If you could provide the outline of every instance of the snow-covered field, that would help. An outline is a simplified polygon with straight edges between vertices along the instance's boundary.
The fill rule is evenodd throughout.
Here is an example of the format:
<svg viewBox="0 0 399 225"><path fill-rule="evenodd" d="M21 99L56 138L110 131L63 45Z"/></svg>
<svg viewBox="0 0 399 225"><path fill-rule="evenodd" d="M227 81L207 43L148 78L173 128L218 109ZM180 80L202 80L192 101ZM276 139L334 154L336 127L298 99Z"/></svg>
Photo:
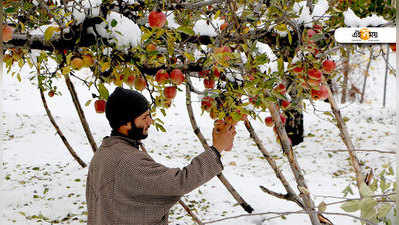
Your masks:
<svg viewBox="0 0 399 225"><path fill-rule="evenodd" d="M25 79L21 82L7 74L2 81L0 96L1 129L0 138L0 156L3 162L0 179L0 224L34 225L39 224L84 224L86 220L85 185L87 169L82 169L71 157L46 116L37 88ZM322 102L316 102L316 111L308 104L305 120L305 142L294 148L300 165L305 172L305 178L316 205L323 201L327 203L340 200L322 196L343 197L342 191L353 182L347 152L330 152L326 150L346 149L339 136L339 131L323 112L329 110L329 104ZM365 105L349 103L341 106L343 115L349 118L347 124L356 149L372 149L388 151L395 151L399 143L395 136L396 98L395 79L391 74L388 81L387 106L382 108L383 83L386 64L380 59L372 63L373 69L369 78ZM283 188L268 164L254 144L244 126L240 122L233 152L223 153L224 174L246 201L255 209L254 213L295 211L300 210L295 204L265 194L258 186L262 185L274 191L285 193ZM172 108L167 111L167 118L159 117L164 120L168 133L157 132L155 128L151 128L149 138L145 139L146 148L156 160L170 167L182 167L188 164L192 158L203 150L190 125L186 110L184 93L179 92ZM203 222L244 214L244 212L216 177L210 182L188 194L183 199L186 203L195 207L195 212ZM77 153L88 163L93 155L63 80L58 85L64 95L47 98L55 119ZM289 215L284 219L278 218L268 221L264 220L275 215L257 215L259 216L242 217L215 223L219 225L301 225L310 224L307 215ZM295 188L294 180L286 158L282 156L280 148L276 142L272 129L257 121L253 125L267 148L276 158L278 163ZM110 130L104 114L96 114L92 104L84 108L91 129L98 146L104 136L109 135ZM356 154L366 166L374 168L377 174L385 163L394 163L395 155L361 152ZM210 143L212 122L207 115L200 116L199 101L197 97L194 108L201 130ZM171 210L170 220L171 224L194 224L179 204ZM334 224L341 225L361 224L350 217L339 216L327 216ZM76 80L74 80L82 105L91 98L90 92ZM337 205L327 207L327 212L343 212ZM24 68L23 77L30 77L28 68ZM390 61L395 67L395 57L392 53ZM355 194L347 197L357 197L357 189L352 185Z"/></svg>

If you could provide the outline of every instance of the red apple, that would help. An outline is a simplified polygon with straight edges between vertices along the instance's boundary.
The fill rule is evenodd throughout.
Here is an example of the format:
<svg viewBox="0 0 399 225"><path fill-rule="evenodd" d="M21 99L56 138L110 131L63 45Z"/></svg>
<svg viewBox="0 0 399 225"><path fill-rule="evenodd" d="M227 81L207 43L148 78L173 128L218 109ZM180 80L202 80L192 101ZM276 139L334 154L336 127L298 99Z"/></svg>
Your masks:
<svg viewBox="0 0 399 225"><path fill-rule="evenodd" d="M319 87L321 83L321 80L308 79L307 82L311 87Z"/></svg>
<svg viewBox="0 0 399 225"><path fill-rule="evenodd" d="M220 77L220 73L217 68L214 68L213 71L213 75L218 78Z"/></svg>
<svg viewBox="0 0 399 225"><path fill-rule="evenodd" d="M224 23L220 26L220 30L222 31L223 30L228 26L228 23L226 22Z"/></svg>
<svg viewBox="0 0 399 225"><path fill-rule="evenodd" d="M321 71L317 70L319 69L312 68L314 69L310 69L309 68L308 73L309 78L316 80L321 80L322 75Z"/></svg>
<svg viewBox="0 0 399 225"><path fill-rule="evenodd" d="M179 85L183 82L185 78L181 70L179 69L175 69L171 71L170 76L171 79L173 84Z"/></svg>
<svg viewBox="0 0 399 225"><path fill-rule="evenodd" d="M166 82L169 78L169 75L165 70L161 69L162 70L158 70L156 74L155 80L160 84L162 84Z"/></svg>
<svg viewBox="0 0 399 225"><path fill-rule="evenodd" d="M128 79L126 83L130 86L132 87L134 84L135 76L134 75L130 75L129 77L128 75Z"/></svg>
<svg viewBox="0 0 399 225"><path fill-rule="evenodd" d="M314 29L309 29L308 31L307 29L307 34L308 38L312 38L313 35L316 34L316 31L312 30Z"/></svg>
<svg viewBox="0 0 399 225"><path fill-rule="evenodd" d="M274 125L273 120L271 116L265 118L265 123L268 127L272 127Z"/></svg>
<svg viewBox="0 0 399 225"><path fill-rule="evenodd" d="M320 33L322 30L322 26L317 24L315 24L314 23L313 28L316 33Z"/></svg>
<svg viewBox="0 0 399 225"><path fill-rule="evenodd" d="M329 95L328 88L327 86L323 85L320 87L320 99L323 100L327 99Z"/></svg>
<svg viewBox="0 0 399 225"><path fill-rule="evenodd" d="M221 53L231 53L232 51L230 47L228 46L223 46L221 47L215 48L215 52L216 54Z"/></svg>
<svg viewBox="0 0 399 225"><path fill-rule="evenodd" d="M210 70L204 70L199 72L199 77L204 78L210 77L209 76L210 74Z"/></svg>
<svg viewBox="0 0 399 225"><path fill-rule="evenodd" d="M281 95L285 95L286 93L286 88L284 84L279 84L276 88L275 86L275 90L281 94Z"/></svg>
<svg viewBox="0 0 399 225"><path fill-rule="evenodd" d="M208 96L207 96L203 98L202 97L201 104L201 108L205 110L205 111L209 111L211 108L213 104L214 100L214 99Z"/></svg>
<svg viewBox="0 0 399 225"><path fill-rule="evenodd" d="M164 95L167 99L171 99L175 98L177 90L176 92L176 86L168 86L170 87L165 87L164 90Z"/></svg>
<svg viewBox="0 0 399 225"><path fill-rule="evenodd" d="M303 69L302 67L298 67L298 66L294 68L293 71L295 73L300 73L304 70Z"/></svg>
<svg viewBox="0 0 399 225"><path fill-rule="evenodd" d="M50 90L48 93L49 98L50 97L53 97L55 93L53 90Z"/></svg>
<svg viewBox="0 0 399 225"><path fill-rule="evenodd" d="M395 52L396 52L396 43L391 43L390 46L391 50Z"/></svg>
<svg viewBox="0 0 399 225"><path fill-rule="evenodd" d="M205 88L210 89L214 88L215 82L213 79L204 79L204 84Z"/></svg>
<svg viewBox="0 0 399 225"><path fill-rule="evenodd" d="M146 82L144 78L142 77L138 77L140 78L136 78L134 81L134 83L135 89L141 91L145 89L146 87Z"/></svg>
<svg viewBox="0 0 399 225"><path fill-rule="evenodd" d="M334 69L335 71L336 66L335 62L331 60L327 60L329 59L326 60L322 63L323 69L326 73L329 73L333 71Z"/></svg>
<svg viewBox="0 0 399 225"><path fill-rule="evenodd" d="M14 29L13 27L7 25L3 25L2 36L2 38L3 42L7 42L11 40L13 35Z"/></svg>
<svg viewBox="0 0 399 225"><path fill-rule="evenodd" d="M150 27L154 28L155 27L160 28L164 26L166 22L166 16L163 12L159 11L152 11L149 15L148 19Z"/></svg>
<svg viewBox="0 0 399 225"><path fill-rule="evenodd" d="M98 99L100 100L96 100L94 104L95 110L98 113L104 113L105 111L106 101L102 99Z"/></svg>
<svg viewBox="0 0 399 225"><path fill-rule="evenodd" d="M288 108L289 108L289 107L291 103L289 101L283 100L281 102L281 108L284 110Z"/></svg>

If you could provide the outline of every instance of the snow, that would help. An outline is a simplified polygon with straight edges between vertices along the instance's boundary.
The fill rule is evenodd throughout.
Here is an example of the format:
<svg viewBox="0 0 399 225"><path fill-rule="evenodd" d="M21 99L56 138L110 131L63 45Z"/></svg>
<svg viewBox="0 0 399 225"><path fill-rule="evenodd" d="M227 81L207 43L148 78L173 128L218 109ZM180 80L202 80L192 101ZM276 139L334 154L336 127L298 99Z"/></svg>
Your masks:
<svg viewBox="0 0 399 225"><path fill-rule="evenodd" d="M195 34L200 35L206 35L212 37L218 36L217 35L217 30L214 28L219 29L220 25L222 25L225 21L219 18L218 18L216 19L211 20L209 24L208 25L207 20L203 19L198 20L195 24L193 28Z"/></svg>
<svg viewBox="0 0 399 225"><path fill-rule="evenodd" d="M9 74L5 75L0 88L1 131L0 138L0 157L3 161L0 177L0 225L18 224L28 225L51 224L30 217L41 214L49 220L66 220L59 224L85 224L85 184L87 169L82 169L71 157L46 116L36 86L27 81L31 69L24 67L22 71L23 82L19 82ZM336 126L328 121L329 117L322 112L329 110L329 105L323 102L315 102L315 109L306 100L305 125L305 141L295 148L300 167L305 171L305 178L317 206L322 200L327 203L337 201L324 195L342 197L342 190L352 182L353 173L349 171L348 153L331 153L326 150L345 149ZM396 85L394 76L388 76L388 103L385 108L381 108L385 63L380 57L372 63L365 104L349 103L340 106L343 115L351 119L347 123L355 148L391 151L398 145L398 140L395 136L397 111L393 102L397 102ZM243 124L239 122L233 151L223 153L224 175L249 204L255 209L254 213L295 211L299 209L295 204L269 196L259 189L260 184L274 191L284 193L284 189L250 138ZM203 150L190 125L186 110L184 92L178 92L171 108L167 110L167 119L158 112L157 116L165 122L166 134L151 127L149 137L145 140L146 148L155 160L169 167L182 167L189 164L192 158ZM214 179L183 197L184 201L195 206L195 212L203 222L238 215L245 213L223 186L218 179ZM54 83L64 95L46 99L56 121L71 144L84 161L88 163L93 155L77 116L69 94L62 79ZM278 165L292 185L296 186L286 158L281 155L281 151L272 130L259 121L251 121L256 131L267 149L276 159ZM263 221L273 215L260 215L234 219L215 223L215 225L310 225L307 215L291 215L285 220L279 219ZM98 146L103 138L111 132L104 114L94 113L93 102L83 109ZM366 165L376 169L378 174L384 164L394 163L394 155L358 152L358 155ZM201 116L199 100L193 103L194 112L201 130L210 144L212 122L206 113ZM169 224L176 225L193 224L180 205L172 207ZM82 104L91 98L91 92L77 80L73 80ZM334 224L359 225L360 223L350 218L339 216L327 216ZM327 208L328 212L342 212L338 204ZM267 46L259 44L259 51L268 54ZM77 76L84 77L89 75L86 70L81 70ZM393 53L390 57L390 63L395 67L395 58ZM201 79L193 79L194 85L202 85ZM347 197L357 197L356 189L352 186L355 194ZM115 86L110 86L108 91L112 92ZM193 94L193 99L199 99L197 94ZM261 119L269 113L261 113Z"/></svg>
<svg viewBox="0 0 399 225"><path fill-rule="evenodd" d="M296 23L300 24L304 24L305 26L309 28L313 26L313 21L316 20L320 19L320 21L324 21L328 18L328 14L326 12L329 8L327 0L320 0L315 4L314 5L312 14L310 14L310 11L306 4L308 3L305 1L298 2L294 3L293 10L298 13L301 12L301 13L298 18L295 19Z"/></svg>
<svg viewBox="0 0 399 225"><path fill-rule="evenodd" d="M374 14L371 16L369 16L364 18L360 18L351 10L353 9L348 8L348 10L343 13L344 15L344 23L349 27L364 27L371 26L373 27L381 25L387 23L387 22L382 16L378 16Z"/></svg>
<svg viewBox="0 0 399 225"><path fill-rule="evenodd" d="M107 38L113 38L111 41L116 44L119 49L125 49L127 47L133 47L137 46L140 42L142 33L138 25L131 20L121 14L115 12L111 12L106 18L106 22L102 22L101 24L96 25L96 29L101 36ZM113 21L117 22L113 28L111 25ZM107 28L112 32L108 33Z"/></svg>
<svg viewBox="0 0 399 225"><path fill-rule="evenodd" d="M78 6L73 7L72 15L75 21L75 24L81 24L84 20L86 16L91 17L95 17L100 15L100 7L102 3L102 0L84 0L80 2L81 6L82 7ZM74 2L69 2L69 5L74 5Z"/></svg>

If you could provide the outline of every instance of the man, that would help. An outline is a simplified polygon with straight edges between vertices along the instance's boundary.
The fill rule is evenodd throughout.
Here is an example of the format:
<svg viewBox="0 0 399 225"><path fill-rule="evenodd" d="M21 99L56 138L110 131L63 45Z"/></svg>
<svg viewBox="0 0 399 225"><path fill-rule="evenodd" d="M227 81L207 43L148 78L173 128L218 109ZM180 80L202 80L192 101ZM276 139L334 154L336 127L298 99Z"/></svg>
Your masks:
<svg viewBox="0 0 399 225"><path fill-rule="evenodd" d="M234 127L229 126L227 130L218 132L213 128L213 146L194 158L189 165L182 169L166 167L156 162L145 152L139 150L140 142L148 136L148 131L153 121L149 112L149 104L145 97L138 92L118 87L109 97L106 106L106 116L112 129L111 136L104 138L99 150L95 154L90 164L87 180L86 196L88 211L88 225L168 225L168 216L170 208L177 203L180 197L207 182L223 170L223 166L220 160L220 154L223 150L230 151L233 145L233 140L236 133Z"/></svg>

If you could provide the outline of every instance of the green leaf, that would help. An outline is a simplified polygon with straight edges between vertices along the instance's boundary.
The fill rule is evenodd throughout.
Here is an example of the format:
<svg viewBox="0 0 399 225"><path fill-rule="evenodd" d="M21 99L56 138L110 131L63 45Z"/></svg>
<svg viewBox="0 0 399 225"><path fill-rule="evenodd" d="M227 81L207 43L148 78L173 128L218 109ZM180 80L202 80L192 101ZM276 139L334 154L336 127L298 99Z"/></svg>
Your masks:
<svg viewBox="0 0 399 225"><path fill-rule="evenodd" d="M389 213L392 207L392 205L388 203L384 203L378 210L377 213L377 217L382 219L382 218L386 217L388 213Z"/></svg>
<svg viewBox="0 0 399 225"><path fill-rule="evenodd" d="M375 195L374 194L368 185L363 182L362 182L360 186L360 190L359 188L360 193L363 197L367 197Z"/></svg>
<svg viewBox="0 0 399 225"><path fill-rule="evenodd" d="M90 100L92 99L88 100L85 104L86 107L90 105L88 104L90 104L92 100Z"/></svg>
<svg viewBox="0 0 399 225"><path fill-rule="evenodd" d="M46 42L50 40L53 36L55 32L60 30L59 27L55 26L49 26L46 30L44 34L44 37Z"/></svg>
<svg viewBox="0 0 399 225"><path fill-rule="evenodd" d="M346 212L354 212L360 209L360 201L358 200L354 200L346 202L340 207Z"/></svg>
<svg viewBox="0 0 399 225"><path fill-rule="evenodd" d="M318 209L321 213L322 212L326 211L327 207L327 204L323 201L318 205Z"/></svg>
<svg viewBox="0 0 399 225"><path fill-rule="evenodd" d="M289 44L292 45L292 38L291 33L292 32L288 31L288 36Z"/></svg>
<svg viewBox="0 0 399 225"><path fill-rule="evenodd" d="M6 14L11 14L15 12L16 10L16 8L14 7L10 7L8 8L7 8L4 10Z"/></svg>
<svg viewBox="0 0 399 225"><path fill-rule="evenodd" d="M192 28L193 27L187 26L181 26L177 28L177 31L180 32L184 33L188 35L193 36L195 35L195 33Z"/></svg>
<svg viewBox="0 0 399 225"><path fill-rule="evenodd" d="M118 23L114 18L111 22L111 27L115 27Z"/></svg>
<svg viewBox="0 0 399 225"><path fill-rule="evenodd" d="M103 83L100 83L98 86L100 97L101 98L107 100L109 95L109 93L107 89L106 88Z"/></svg>

